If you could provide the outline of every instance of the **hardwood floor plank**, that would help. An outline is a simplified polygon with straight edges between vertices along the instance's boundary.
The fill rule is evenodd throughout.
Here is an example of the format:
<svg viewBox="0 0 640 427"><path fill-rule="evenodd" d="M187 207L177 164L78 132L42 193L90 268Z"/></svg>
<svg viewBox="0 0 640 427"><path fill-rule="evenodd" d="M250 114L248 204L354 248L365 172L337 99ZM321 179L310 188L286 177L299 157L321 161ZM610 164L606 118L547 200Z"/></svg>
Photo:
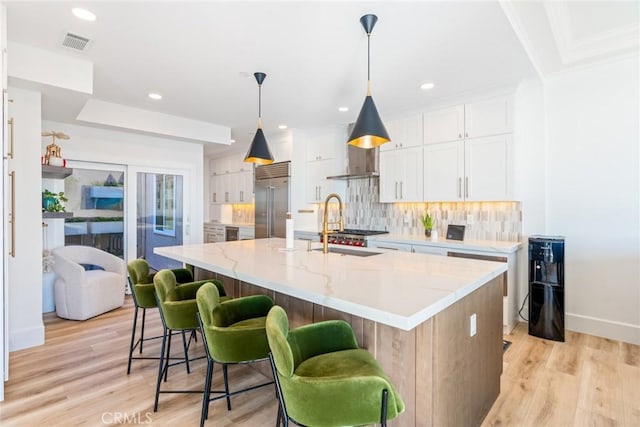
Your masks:
<svg viewBox="0 0 640 427"><path fill-rule="evenodd" d="M549 370L547 370L542 374L534 393L528 413L526 421L523 425L532 427L543 426L571 426L574 420L577 403L575 397L578 393L580 385L579 379L574 376Z"/></svg>
<svg viewBox="0 0 640 427"><path fill-rule="evenodd" d="M621 350L623 361L625 364L637 367L640 367L640 345L635 345L623 342L621 345Z"/></svg>
<svg viewBox="0 0 640 427"><path fill-rule="evenodd" d="M618 427L623 426L619 422L615 420L599 414L582 408L578 408L576 412L576 416L574 424L575 427Z"/></svg>
<svg viewBox="0 0 640 427"><path fill-rule="evenodd" d="M621 378L618 363L617 351L608 346L603 351L590 347L586 348L580 388L578 396L578 407L582 409L615 421L619 425L623 425L623 395Z"/></svg>
<svg viewBox="0 0 640 427"><path fill-rule="evenodd" d="M620 374L622 379L625 426L632 427L640 426L640 367L632 366L626 364L622 364Z"/></svg>

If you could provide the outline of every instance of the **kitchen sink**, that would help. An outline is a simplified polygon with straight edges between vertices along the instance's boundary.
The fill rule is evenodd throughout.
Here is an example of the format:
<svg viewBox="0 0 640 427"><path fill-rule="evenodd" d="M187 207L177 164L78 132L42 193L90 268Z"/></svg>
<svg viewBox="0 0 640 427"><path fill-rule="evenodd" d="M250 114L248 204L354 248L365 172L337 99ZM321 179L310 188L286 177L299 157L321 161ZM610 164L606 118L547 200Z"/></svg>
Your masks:
<svg viewBox="0 0 640 427"><path fill-rule="evenodd" d="M361 251L352 249L336 247L329 247L329 252L334 253L345 255L350 255L362 257L366 257L380 254L380 252ZM316 248L312 251L322 251L322 248Z"/></svg>

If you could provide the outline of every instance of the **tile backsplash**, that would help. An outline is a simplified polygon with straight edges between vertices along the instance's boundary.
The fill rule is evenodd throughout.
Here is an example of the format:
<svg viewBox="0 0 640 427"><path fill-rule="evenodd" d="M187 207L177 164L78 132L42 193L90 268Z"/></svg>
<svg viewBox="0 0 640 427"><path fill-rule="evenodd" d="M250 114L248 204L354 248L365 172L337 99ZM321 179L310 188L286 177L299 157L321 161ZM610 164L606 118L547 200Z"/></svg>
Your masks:
<svg viewBox="0 0 640 427"><path fill-rule="evenodd" d="M466 225L465 240L520 241L522 231L522 221L521 204L517 202L440 202L418 203L379 203L378 198L379 192L378 185L380 180L373 178L348 181L346 195L344 217L346 228L381 230L403 234L420 234L425 232L419 218L426 210L435 218L435 228L440 236L444 236L448 225ZM331 203L329 214L331 218L338 218L337 204ZM321 204L318 210L319 230L322 225L323 205Z"/></svg>
<svg viewBox="0 0 640 427"><path fill-rule="evenodd" d="M253 224L255 217L255 208L253 203L249 204L232 204L232 220L233 224Z"/></svg>

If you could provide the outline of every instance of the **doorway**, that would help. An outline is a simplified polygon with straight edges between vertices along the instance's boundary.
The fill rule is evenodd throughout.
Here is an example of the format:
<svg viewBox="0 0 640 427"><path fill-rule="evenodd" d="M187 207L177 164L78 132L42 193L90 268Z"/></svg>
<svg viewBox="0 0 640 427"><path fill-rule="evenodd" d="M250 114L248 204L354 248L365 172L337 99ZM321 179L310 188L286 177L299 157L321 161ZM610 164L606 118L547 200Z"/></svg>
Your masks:
<svg viewBox="0 0 640 427"><path fill-rule="evenodd" d="M182 263L156 254L152 250L157 247L182 245L184 232L183 209L184 205L183 176L175 174L139 172L136 175L136 257L145 259L153 270L180 268Z"/></svg>

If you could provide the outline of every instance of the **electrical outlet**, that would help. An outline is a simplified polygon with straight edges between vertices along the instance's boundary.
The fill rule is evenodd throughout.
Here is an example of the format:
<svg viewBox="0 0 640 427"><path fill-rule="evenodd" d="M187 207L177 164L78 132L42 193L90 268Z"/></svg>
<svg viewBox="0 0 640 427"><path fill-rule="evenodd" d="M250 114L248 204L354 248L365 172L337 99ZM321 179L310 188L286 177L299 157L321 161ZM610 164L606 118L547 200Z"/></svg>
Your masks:
<svg viewBox="0 0 640 427"><path fill-rule="evenodd" d="M475 313L470 316L470 329L469 336L472 337L476 335L477 331L476 315Z"/></svg>
<svg viewBox="0 0 640 427"><path fill-rule="evenodd" d="M467 225L472 225L474 222L474 216L471 214L467 214L467 218L466 219Z"/></svg>

